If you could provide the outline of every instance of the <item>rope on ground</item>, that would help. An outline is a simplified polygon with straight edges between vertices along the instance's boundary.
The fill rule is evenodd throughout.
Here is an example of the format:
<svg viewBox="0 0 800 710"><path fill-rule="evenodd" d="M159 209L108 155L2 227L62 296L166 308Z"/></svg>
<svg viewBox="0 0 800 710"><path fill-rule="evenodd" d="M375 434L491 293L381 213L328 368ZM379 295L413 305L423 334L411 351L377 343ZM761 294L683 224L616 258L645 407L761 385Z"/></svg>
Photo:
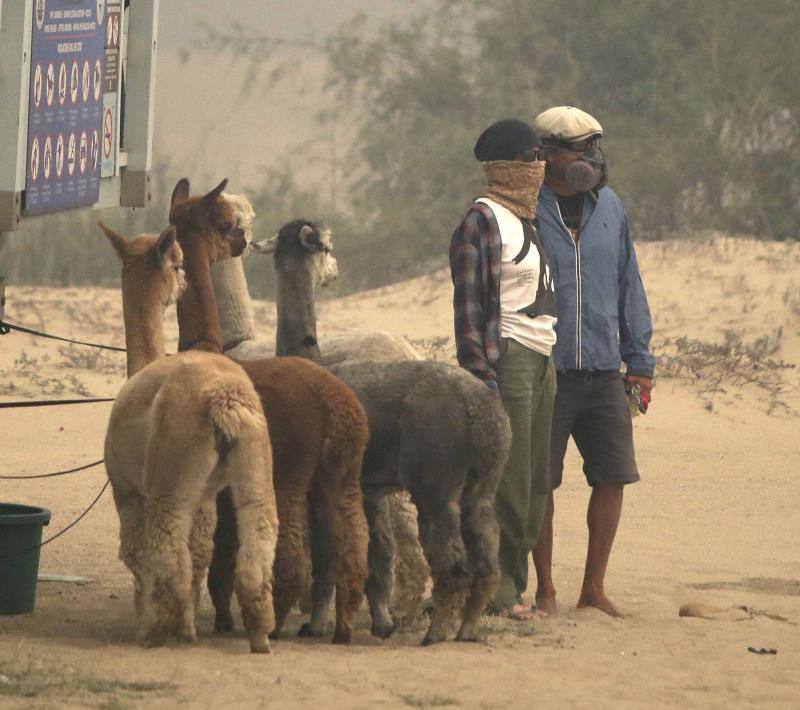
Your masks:
<svg viewBox="0 0 800 710"><path fill-rule="evenodd" d="M0 476L0 480L26 480L48 478L74 473L94 467L104 463L104 459L99 460L76 468L45 474L17 476Z"/></svg>
<svg viewBox="0 0 800 710"><path fill-rule="evenodd" d="M106 402L114 401L115 398L82 398L84 399L64 400L38 400L11 402L6 402L0 403L0 409L46 406L68 405L89 403Z"/></svg>
<svg viewBox="0 0 800 710"><path fill-rule="evenodd" d="M108 487L109 481L107 480L100 492L88 507L73 521L67 526L51 537L44 540L37 545L22 549L12 553L0 556L0 559L6 559L38 549L58 538L77 524L95 505Z"/></svg>
<svg viewBox="0 0 800 710"><path fill-rule="evenodd" d="M42 337L49 338L66 342L120 352L126 352L125 348L107 345L98 344L70 339L46 333L3 321L0 321L0 335L5 335L11 330Z"/></svg>

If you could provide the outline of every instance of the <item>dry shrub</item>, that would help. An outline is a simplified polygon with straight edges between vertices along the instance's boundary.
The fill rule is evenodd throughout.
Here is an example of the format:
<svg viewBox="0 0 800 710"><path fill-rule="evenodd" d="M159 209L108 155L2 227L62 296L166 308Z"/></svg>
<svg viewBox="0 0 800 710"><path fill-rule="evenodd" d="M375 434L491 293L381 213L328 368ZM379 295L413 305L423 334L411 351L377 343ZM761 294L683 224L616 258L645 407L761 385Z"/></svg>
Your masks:
<svg viewBox="0 0 800 710"><path fill-rule="evenodd" d="M754 386L767 395L768 413L772 414L778 409L793 413L792 408L781 399L792 389L786 381L787 372L795 368L795 364L771 358L779 350L783 335L783 329L779 327L773 333L759 338L748 346L739 335L731 331L725 331L723 343L711 343L684 336L666 339L658 349L657 371L661 377L687 378L699 385L701 394L726 393L725 385L738 388L749 385Z"/></svg>

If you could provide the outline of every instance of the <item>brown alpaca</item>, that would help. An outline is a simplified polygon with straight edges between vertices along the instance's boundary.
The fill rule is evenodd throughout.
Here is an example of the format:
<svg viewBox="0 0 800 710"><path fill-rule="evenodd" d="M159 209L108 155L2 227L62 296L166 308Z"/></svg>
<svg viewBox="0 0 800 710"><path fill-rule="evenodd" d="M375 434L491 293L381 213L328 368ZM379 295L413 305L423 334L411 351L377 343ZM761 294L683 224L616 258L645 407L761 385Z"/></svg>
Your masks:
<svg viewBox="0 0 800 710"><path fill-rule="evenodd" d="M272 477L272 458L263 411L251 381L238 365L216 354L196 352L164 357L163 310L184 288L181 247L176 243L173 226L158 237L145 234L129 240L100 224L122 261L122 289L129 379L120 392L112 409L105 441L106 466L120 520L120 558L134 575L135 601L140 641L149 646L162 644L170 634L191 642L196 639L194 615L203 577L211 559L216 493L224 486L230 486L238 514L241 542L237 569L236 588L253 652L269 652L268 635L275 625L270 586L278 525Z"/></svg>
<svg viewBox="0 0 800 710"><path fill-rule="evenodd" d="M307 556L305 550L309 513L313 521L311 540L313 582L311 620L301 628L301 635L321 636L325 629L332 590L336 587L336 624L333 643L350 643L353 618L362 600L367 573L368 534L360 483L361 464L368 436L366 413L356 397L344 384L321 367L300 358L269 358L239 363L252 379L268 418L274 458L274 478L280 524L274 571L274 601L277 633L307 584ZM231 208L220 195L227 181L201 198L189 197L189 183L185 179L178 182L172 196L170 220L177 228L177 237L186 255L189 289L178 310L181 348L221 349L221 334L209 267L216 258L227 232L236 231ZM208 585L217 612L216 627L220 630L231 628L229 570L235 551L235 528L225 495L218 498L219 521Z"/></svg>

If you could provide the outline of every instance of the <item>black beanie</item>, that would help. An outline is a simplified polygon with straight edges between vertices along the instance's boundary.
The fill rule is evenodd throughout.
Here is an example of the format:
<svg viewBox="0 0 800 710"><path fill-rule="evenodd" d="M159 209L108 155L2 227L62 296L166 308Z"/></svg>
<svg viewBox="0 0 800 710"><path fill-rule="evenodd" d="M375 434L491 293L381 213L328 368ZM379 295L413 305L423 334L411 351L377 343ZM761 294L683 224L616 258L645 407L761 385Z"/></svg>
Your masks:
<svg viewBox="0 0 800 710"><path fill-rule="evenodd" d="M525 151L541 145L538 135L530 125L523 121L516 119L504 119L493 124L484 130L478 139L474 147L474 155L481 162L491 161L514 160Z"/></svg>

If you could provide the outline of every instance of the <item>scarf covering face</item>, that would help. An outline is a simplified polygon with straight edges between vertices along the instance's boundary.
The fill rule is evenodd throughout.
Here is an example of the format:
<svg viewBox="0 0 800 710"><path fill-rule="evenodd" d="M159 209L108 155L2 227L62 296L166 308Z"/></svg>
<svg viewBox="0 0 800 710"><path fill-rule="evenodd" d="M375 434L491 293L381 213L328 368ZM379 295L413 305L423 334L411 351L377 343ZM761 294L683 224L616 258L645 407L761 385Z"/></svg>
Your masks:
<svg viewBox="0 0 800 710"><path fill-rule="evenodd" d="M500 204L510 210L513 214L521 219L534 219L536 214L536 207L539 190L544 180L545 166L545 161L530 161L532 162L502 160L484 162L483 167L486 174L488 183L484 196Z"/></svg>

